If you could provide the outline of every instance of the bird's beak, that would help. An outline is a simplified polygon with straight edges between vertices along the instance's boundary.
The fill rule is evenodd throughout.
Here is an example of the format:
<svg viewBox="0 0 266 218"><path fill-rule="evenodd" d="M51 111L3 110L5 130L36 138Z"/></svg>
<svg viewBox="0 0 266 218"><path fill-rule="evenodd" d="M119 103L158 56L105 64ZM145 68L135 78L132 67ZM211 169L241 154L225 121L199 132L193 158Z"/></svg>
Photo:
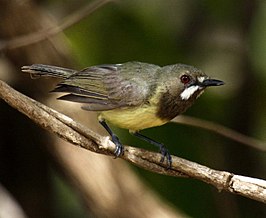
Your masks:
<svg viewBox="0 0 266 218"><path fill-rule="evenodd" d="M224 85L224 82L220 80L212 79L205 79L200 85L204 87L213 86L219 86Z"/></svg>

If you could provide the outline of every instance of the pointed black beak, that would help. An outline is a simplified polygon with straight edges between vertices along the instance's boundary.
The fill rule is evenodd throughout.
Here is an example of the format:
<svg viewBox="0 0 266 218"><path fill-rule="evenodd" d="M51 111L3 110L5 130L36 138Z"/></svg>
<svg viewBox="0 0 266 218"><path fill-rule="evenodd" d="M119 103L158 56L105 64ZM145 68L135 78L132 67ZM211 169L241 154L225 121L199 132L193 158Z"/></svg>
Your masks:
<svg viewBox="0 0 266 218"><path fill-rule="evenodd" d="M200 84L204 87L213 86L219 86L224 85L224 82L219 80L213 79L206 79Z"/></svg>

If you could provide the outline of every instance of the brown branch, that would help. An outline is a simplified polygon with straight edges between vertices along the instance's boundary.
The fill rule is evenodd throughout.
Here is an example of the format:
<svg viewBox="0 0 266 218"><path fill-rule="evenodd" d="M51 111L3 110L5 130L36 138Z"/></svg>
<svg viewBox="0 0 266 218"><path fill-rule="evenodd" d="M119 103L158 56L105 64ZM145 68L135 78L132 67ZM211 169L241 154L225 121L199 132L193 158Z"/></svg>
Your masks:
<svg viewBox="0 0 266 218"><path fill-rule="evenodd" d="M7 41L2 41L0 45L0 51L4 50L13 49L25 46L39 42L55 35L70 27L81 20L88 16L103 6L112 1L113 0L97 0L71 14L63 19L58 26L53 27L51 28L47 28L40 30L40 31L25 35L23 35Z"/></svg>
<svg viewBox="0 0 266 218"><path fill-rule="evenodd" d="M196 127L205 129L216 133L235 141L254 148L261 151L266 151L266 143L262 141L249 137L229 128L219 124L209 121L204 120L197 118L192 117L183 115L181 115L171 121L173 122L183 124Z"/></svg>
<svg viewBox="0 0 266 218"><path fill-rule="evenodd" d="M166 170L166 164L160 162L161 154L152 152L141 149L135 147L125 146L125 151L122 158L144 169L157 173L172 176L184 176L197 179L212 185L219 190L224 190L232 193L237 194L259 201L266 203L266 181L258 179L236 175L228 172L215 170L199 164L174 156L173 157L172 169ZM11 106L15 108L27 116L36 123L47 130L56 134L63 139L77 146L80 146L91 151L111 156L116 146L109 139L109 137L104 137L97 134L82 125L77 123L70 118L16 91L2 81L0 81L0 97L4 100Z"/></svg>

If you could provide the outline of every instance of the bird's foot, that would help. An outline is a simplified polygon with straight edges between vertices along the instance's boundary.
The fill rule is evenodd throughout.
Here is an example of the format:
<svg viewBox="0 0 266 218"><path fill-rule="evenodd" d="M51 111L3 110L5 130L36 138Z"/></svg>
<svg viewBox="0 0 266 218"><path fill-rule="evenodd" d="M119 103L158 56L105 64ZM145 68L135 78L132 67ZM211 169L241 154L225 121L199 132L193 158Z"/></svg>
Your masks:
<svg viewBox="0 0 266 218"><path fill-rule="evenodd" d="M160 151L162 155L160 162L163 163L166 157L167 166L167 169L171 169L172 163L172 158L168 150L164 145L164 144L158 142L146 136L145 136L138 132L131 132L132 134L141 139L145 141L158 147L159 147Z"/></svg>
<svg viewBox="0 0 266 218"><path fill-rule="evenodd" d="M160 162L163 163L166 158L167 168L167 169L171 169L172 165L172 158L170 153L166 147L164 146L165 145L160 143L160 151L162 155Z"/></svg>
<svg viewBox="0 0 266 218"><path fill-rule="evenodd" d="M104 119L99 119L99 123L105 128L110 135L114 144L116 145L115 151L114 152L115 158L122 156L124 152L124 147L121 143L119 139L112 131L105 121Z"/></svg>
<svg viewBox="0 0 266 218"><path fill-rule="evenodd" d="M114 153L115 157L116 158L122 156L124 152L124 147L121 143L118 137L114 134L110 137L112 137L112 140L116 146Z"/></svg>

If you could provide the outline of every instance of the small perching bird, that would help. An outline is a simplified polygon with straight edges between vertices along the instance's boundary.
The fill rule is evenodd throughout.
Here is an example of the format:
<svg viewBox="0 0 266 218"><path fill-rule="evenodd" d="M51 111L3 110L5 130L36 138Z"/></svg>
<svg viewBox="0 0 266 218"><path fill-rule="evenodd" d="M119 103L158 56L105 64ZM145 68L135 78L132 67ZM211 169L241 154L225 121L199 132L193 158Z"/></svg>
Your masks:
<svg viewBox="0 0 266 218"><path fill-rule="evenodd" d="M68 93L58 99L76 102L83 103L82 108L85 110L98 112L98 120L111 136L116 146L114 154L117 157L123 154L123 146L116 135L112 131L106 122L106 120L121 128L127 129L134 135L146 141L159 147L162 156L161 161L163 162L166 156L168 167L171 167L172 160L169 152L163 144L155 141L141 134L140 130L165 124L178 115L186 111L203 92L206 87L211 86L219 86L224 84L224 82L210 78L200 70L192 66L181 64L170 65L162 67L152 64L137 62L129 62L121 64L110 64L94 66L86 68L80 71L59 67L40 64L34 64L30 66L23 66L21 71L29 73L33 76L40 76L61 78L62 80L52 92L59 92Z"/></svg>

